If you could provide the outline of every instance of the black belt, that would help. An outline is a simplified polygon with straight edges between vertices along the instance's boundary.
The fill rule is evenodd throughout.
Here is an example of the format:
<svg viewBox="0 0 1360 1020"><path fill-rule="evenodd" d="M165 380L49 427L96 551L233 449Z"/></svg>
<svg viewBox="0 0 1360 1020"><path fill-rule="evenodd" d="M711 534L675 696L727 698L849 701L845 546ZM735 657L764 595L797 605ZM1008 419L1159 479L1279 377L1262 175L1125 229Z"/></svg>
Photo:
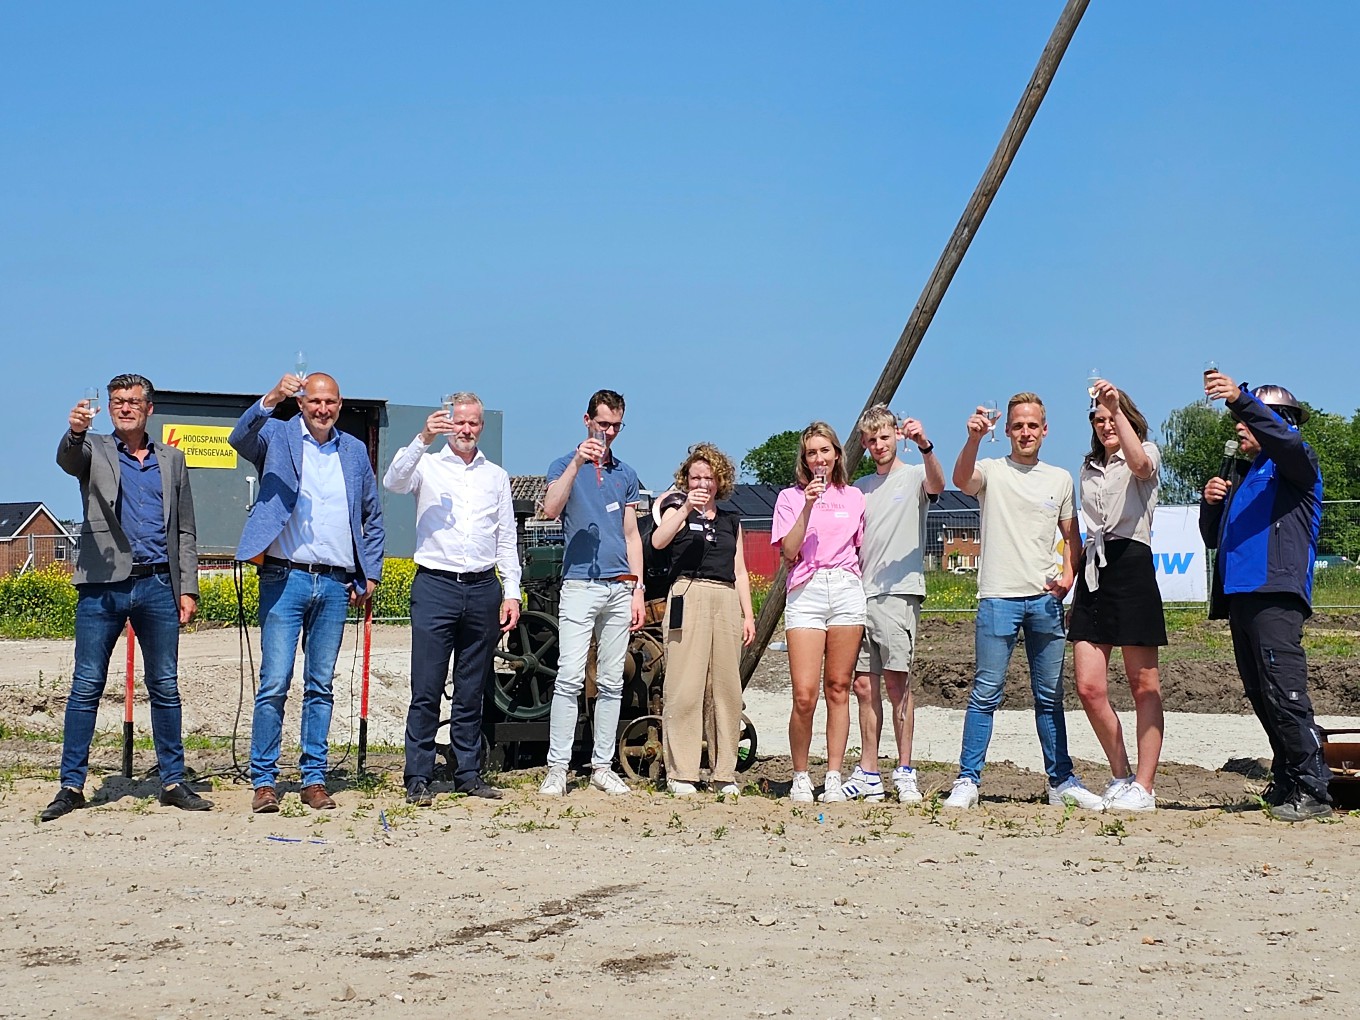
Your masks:
<svg viewBox="0 0 1360 1020"><path fill-rule="evenodd" d="M494 568L489 568L485 570L474 572L454 572L418 565L417 570L433 574L459 583L468 584L478 583L489 580L495 577L496 572Z"/></svg>
<svg viewBox="0 0 1360 1020"><path fill-rule="evenodd" d="M170 573L170 567L169 563L155 563L153 564L134 564L131 570L130 577L135 578L141 578Z"/></svg>
<svg viewBox="0 0 1360 1020"><path fill-rule="evenodd" d="M263 560L266 565L279 566L312 574L329 576L343 581L348 579L352 572L343 567L325 564L299 562L266 555Z"/></svg>
<svg viewBox="0 0 1360 1020"><path fill-rule="evenodd" d="M683 572L676 577L679 579L685 579L693 581L706 581L723 584L734 584L734 579L729 579L700 575L696 573L687 573Z"/></svg>

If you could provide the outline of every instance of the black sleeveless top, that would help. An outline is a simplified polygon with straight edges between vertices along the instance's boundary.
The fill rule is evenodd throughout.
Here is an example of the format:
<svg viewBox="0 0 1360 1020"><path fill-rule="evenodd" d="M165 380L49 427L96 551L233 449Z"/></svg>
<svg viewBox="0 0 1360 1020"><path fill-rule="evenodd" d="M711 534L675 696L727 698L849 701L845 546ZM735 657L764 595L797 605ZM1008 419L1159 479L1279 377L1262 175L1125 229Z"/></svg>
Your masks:
<svg viewBox="0 0 1360 1020"><path fill-rule="evenodd" d="M736 538L741 516L736 512L719 508L713 521L707 520L697 511L692 512L671 543L673 570L676 576L731 583L735 581L735 559L738 554Z"/></svg>

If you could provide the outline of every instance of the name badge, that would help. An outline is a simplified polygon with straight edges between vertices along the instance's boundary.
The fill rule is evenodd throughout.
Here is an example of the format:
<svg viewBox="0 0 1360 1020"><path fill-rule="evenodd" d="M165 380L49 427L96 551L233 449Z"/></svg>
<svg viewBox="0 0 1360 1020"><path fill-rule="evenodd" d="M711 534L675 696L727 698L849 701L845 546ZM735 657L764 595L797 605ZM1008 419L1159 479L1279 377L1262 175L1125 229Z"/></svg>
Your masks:
<svg viewBox="0 0 1360 1020"><path fill-rule="evenodd" d="M704 531L704 526L699 523L689 523L688 528L692 531Z"/></svg>
<svg viewBox="0 0 1360 1020"><path fill-rule="evenodd" d="M617 501L607 504L605 508L607 512L616 512L620 509L620 505Z"/></svg>
<svg viewBox="0 0 1360 1020"><path fill-rule="evenodd" d="M847 518L850 516L849 512L843 511L838 511L834 513L834 518Z"/></svg>
<svg viewBox="0 0 1360 1020"><path fill-rule="evenodd" d="M899 493L893 496L892 502L899 503L905 501L906 497L906 493Z"/></svg>

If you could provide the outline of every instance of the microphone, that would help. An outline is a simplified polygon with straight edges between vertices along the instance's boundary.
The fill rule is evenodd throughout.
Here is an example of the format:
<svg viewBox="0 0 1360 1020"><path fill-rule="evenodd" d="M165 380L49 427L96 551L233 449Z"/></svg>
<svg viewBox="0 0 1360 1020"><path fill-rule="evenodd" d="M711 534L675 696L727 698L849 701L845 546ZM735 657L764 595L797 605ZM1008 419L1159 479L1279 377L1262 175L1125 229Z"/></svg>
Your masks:
<svg viewBox="0 0 1360 1020"><path fill-rule="evenodd" d="M1239 449L1239 442L1235 440L1229 440L1224 444L1222 464L1217 476L1226 481L1232 481L1237 459L1236 455Z"/></svg>

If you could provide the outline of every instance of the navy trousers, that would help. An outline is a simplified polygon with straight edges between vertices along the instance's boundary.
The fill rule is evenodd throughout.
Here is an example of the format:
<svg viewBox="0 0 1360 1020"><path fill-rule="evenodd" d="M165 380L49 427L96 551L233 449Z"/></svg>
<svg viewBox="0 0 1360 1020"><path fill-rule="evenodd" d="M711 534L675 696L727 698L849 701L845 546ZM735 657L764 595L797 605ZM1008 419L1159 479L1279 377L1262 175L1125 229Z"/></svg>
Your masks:
<svg viewBox="0 0 1360 1020"><path fill-rule="evenodd" d="M440 723L440 709L452 658L454 664L450 735L456 769L455 780L459 790L475 784L480 778L481 734L484 695L499 634L499 612L503 588L495 576L468 585L436 571L418 567L411 589L411 698L405 734L405 785L409 788L417 780L429 783L434 770L436 734Z"/></svg>

